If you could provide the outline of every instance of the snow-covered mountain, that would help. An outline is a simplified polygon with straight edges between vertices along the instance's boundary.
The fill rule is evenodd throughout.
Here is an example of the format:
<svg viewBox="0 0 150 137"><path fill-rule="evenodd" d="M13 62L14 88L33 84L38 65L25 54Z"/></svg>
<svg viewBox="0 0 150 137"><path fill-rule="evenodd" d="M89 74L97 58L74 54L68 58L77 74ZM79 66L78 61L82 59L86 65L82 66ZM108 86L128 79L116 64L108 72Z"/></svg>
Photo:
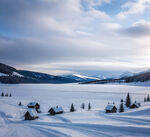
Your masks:
<svg viewBox="0 0 150 137"><path fill-rule="evenodd" d="M110 78L103 75L94 75L91 77L93 77L97 78L101 80Z"/></svg>
<svg viewBox="0 0 150 137"><path fill-rule="evenodd" d="M56 76L43 73L30 71L26 70L18 70L13 67L0 63L0 82L3 83L12 83L10 84L15 83L13 84L22 83L58 83L56 84L61 83L68 83L77 82L76 80L72 79L59 76Z"/></svg>
<svg viewBox="0 0 150 137"><path fill-rule="evenodd" d="M132 76L133 76L137 73L133 73L128 71L126 72L125 72L117 77L118 78L124 78Z"/></svg>
<svg viewBox="0 0 150 137"><path fill-rule="evenodd" d="M68 75L64 75L62 76L68 78L73 79L79 82L85 82L97 80L100 80L100 78L92 77L82 75L78 74L72 74Z"/></svg>

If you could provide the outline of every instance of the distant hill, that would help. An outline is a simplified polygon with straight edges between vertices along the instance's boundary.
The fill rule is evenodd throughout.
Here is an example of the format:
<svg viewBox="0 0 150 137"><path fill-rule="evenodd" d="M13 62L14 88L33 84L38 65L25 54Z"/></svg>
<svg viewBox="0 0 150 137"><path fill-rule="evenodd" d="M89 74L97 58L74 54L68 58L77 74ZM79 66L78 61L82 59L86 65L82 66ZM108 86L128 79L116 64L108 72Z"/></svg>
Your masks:
<svg viewBox="0 0 150 137"><path fill-rule="evenodd" d="M136 82L141 82L150 81L150 70L149 70L147 71L146 71L138 73L125 73L121 75L117 78L105 79L99 80L95 80L81 83L84 84L102 84L115 82L118 83L125 82L123 83Z"/></svg>
<svg viewBox="0 0 150 137"><path fill-rule="evenodd" d="M36 72L24 70L17 70L16 68L0 63L0 82L3 83L17 84L18 83L53 83L58 84L63 83L67 83L78 82L75 80L70 78L66 78L61 76L56 76L43 73Z"/></svg>
<svg viewBox="0 0 150 137"><path fill-rule="evenodd" d="M119 78L125 78L136 75L136 73L128 72L129 71L125 72L122 74L117 77Z"/></svg>
<svg viewBox="0 0 150 137"><path fill-rule="evenodd" d="M148 71L144 71L146 72L142 72L133 76L132 76L125 78L125 81L128 82L142 82L149 81L150 79L150 72Z"/></svg>

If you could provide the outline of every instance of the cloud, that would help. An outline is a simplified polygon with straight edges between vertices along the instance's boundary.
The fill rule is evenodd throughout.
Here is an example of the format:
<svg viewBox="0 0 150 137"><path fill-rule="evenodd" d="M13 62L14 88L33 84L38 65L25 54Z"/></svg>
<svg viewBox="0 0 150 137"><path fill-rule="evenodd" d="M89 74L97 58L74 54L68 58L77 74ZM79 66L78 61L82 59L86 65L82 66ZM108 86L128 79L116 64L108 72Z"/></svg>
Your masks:
<svg viewBox="0 0 150 137"><path fill-rule="evenodd" d="M127 36L132 37L141 37L150 36L150 22L146 22L145 20L141 20L131 25L130 27L126 28L120 29L120 33Z"/></svg>
<svg viewBox="0 0 150 137"><path fill-rule="evenodd" d="M90 8L96 6L102 5L104 3L110 3L112 1L110 0L81 0L82 3L87 4L85 5L89 7L87 8Z"/></svg>
<svg viewBox="0 0 150 137"><path fill-rule="evenodd" d="M144 13L146 9L150 8L150 1L148 0L137 0L133 1L127 2L121 6L123 10L122 12L121 10L120 14L119 12L117 16L119 19L124 19L128 17L128 15L139 14L143 14Z"/></svg>
<svg viewBox="0 0 150 137"><path fill-rule="evenodd" d="M110 17L103 11L97 10L91 7L88 11L82 10L82 6L80 2L80 0L62 0L60 5L60 0L50 0L52 1L44 0L35 1L21 0L23 1L18 0L12 1L14 2L7 0L1 0L0 3L1 16L0 17L1 21L0 23L1 27L9 28L14 30L17 31L21 29L25 31L27 29L46 29L46 30L50 28L50 29L63 30L61 29L68 31L69 28L71 31L75 29L84 23L94 19L107 19Z"/></svg>
<svg viewBox="0 0 150 137"><path fill-rule="evenodd" d="M100 69L104 70L108 67L112 70L111 66L115 66L114 69L118 70L120 63L126 61L131 62L134 57L139 56L143 57L145 51L148 51L148 47L144 45L148 41L147 39L143 45L147 48L145 49L138 44L137 43L137 32L143 41L142 37L149 35L149 22L143 21L135 23L129 27L123 25L105 12L95 8L95 6L103 6L103 3L109 3L113 1L107 0L62 0L60 4L60 0L12 0L14 1L6 0L0 0L0 61L10 64L16 64L24 69L26 65L29 69L36 64L36 68L32 67L35 70L49 70L49 72L77 72L89 72L94 71L98 73ZM62 66L54 63L60 63L65 62ZM88 61L90 64L83 64ZM109 66L103 62L108 62ZM112 64L112 62L116 62L116 64ZM103 64L100 67L99 63ZM102 68L103 65L107 67ZM121 67L129 68L131 68L123 66ZM48 63L48 66L44 65ZM130 65L130 63L126 65Z"/></svg>

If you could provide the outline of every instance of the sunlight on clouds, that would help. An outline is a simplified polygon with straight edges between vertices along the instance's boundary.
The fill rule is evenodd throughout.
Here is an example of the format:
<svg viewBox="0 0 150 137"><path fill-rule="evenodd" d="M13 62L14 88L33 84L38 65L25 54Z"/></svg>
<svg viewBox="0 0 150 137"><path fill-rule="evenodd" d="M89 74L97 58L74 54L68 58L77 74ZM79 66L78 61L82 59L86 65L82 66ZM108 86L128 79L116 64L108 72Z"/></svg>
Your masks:
<svg viewBox="0 0 150 137"><path fill-rule="evenodd" d="M39 64L32 65L28 66L29 65L24 66L24 69L27 69L32 68L32 70L38 70L40 72L44 71L50 74L58 75L63 74L67 74L76 73L85 74L87 70L88 71L96 71L100 73L102 71L109 71L111 67L112 74L113 76L113 71L117 71L121 73L122 73L130 69L130 71L137 71L147 69L150 65L139 62L138 64L133 62L120 62L100 61L86 61L82 62L82 61L80 62L60 62L54 63L56 62L51 63L47 63L39 65ZM23 67L21 66L20 66L21 68ZM140 66L143 65L142 67Z"/></svg>
<svg viewBox="0 0 150 137"><path fill-rule="evenodd" d="M122 12L121 10L120 14L119 12L117 16L119 19L124 19L128 17L128 15L137 14L143 14L146 9L149 8L150 8L150 0L134 0L136 1L131 1L133 2L129 1L127 2L121 6L123 10Z"/></svg>
<svg viewBox="0 0 150 137"><path fill-rule="evenodd" d="M95 7L93 6L101 5L103 3L110 3L112 1L110 0L83 0L83 1L88 3L89 7Z"/></svg>

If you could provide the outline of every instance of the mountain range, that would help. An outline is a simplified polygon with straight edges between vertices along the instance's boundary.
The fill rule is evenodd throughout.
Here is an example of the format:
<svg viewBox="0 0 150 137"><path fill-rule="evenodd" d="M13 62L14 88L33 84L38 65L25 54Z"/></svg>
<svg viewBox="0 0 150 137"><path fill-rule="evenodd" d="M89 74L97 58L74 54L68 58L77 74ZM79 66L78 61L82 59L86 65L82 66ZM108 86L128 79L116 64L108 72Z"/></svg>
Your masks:
<svg viewBox="0 0 150 137"><path fill-rule="evenodd" d="M139 82L149 81L150 79L150 70L145 71L138 73L126 72L122 74L115 77L106 77L102 75L92 76L94 77L89 76L85 76L78 74L73 74L58 76L48 74L37 72L25 70L19 70L15 68L8 65L6 65L2 63L0 63L0 82L3 83L9 83L13 84L24 83L51 83L55 84L70 83L86 83L84 84L90 83L94 83L99 84L111 82L136 82L141 81Z"/></svg>
<svg viewBox="0 0 150 137"><path fill-rule="evenodd" d="M36 72L24 70L18 70L13 67L6 65L2 63L0 63L0 82L3 83L9 83L13 84L22 83L56 83L54 84L68 83L77 82L76 80L72 79L59 76L56 76L43 73Z"/></svg>
<svg viewBox="0 0 150 137"><path fill-rule="evenodd" d="M136 82L141 82L150 81L150 70L146 70L148 71L144 71L139 73L135 73L127 72L129 73L124 73L121 75L117 76L113 78L110 78L98 80L86 82L81 83L84 84L102 84L114 82L121 83L121 82L125 83Z"/></svg>

